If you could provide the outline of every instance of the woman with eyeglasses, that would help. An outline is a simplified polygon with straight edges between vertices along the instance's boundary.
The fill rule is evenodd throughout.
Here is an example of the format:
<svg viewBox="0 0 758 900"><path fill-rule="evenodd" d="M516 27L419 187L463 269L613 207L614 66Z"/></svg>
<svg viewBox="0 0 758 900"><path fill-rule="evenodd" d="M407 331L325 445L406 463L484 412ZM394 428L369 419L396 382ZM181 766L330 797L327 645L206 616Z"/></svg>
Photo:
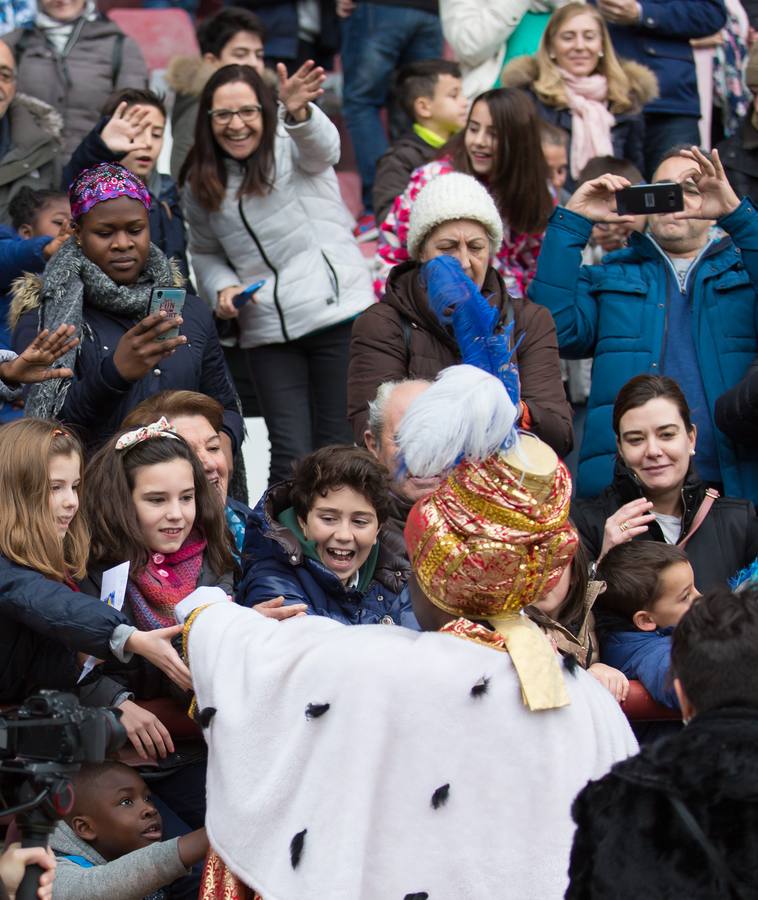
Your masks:
<svg viewBox="0 0 758 900"><path fill-rule="evenodd" d="M374 300L367 265L352 235L352 218L342 203L334 167L340 156L340 139L336 127L313 102L322 93L323 71L309 62L288 79L285 68L279 65L279 101L250 66L232 65L221 68L210 78L200 98L194 145L180 173L190 234L189 246L201 293L214 303L219 318L239 318L240 346L250 351L247 357L268 430L271 444L270 484L290 477L291 463L323 445L352 442L346 408L347 366L352 320ZM266 283L247 301L237 295L259 280Z"/></svg>

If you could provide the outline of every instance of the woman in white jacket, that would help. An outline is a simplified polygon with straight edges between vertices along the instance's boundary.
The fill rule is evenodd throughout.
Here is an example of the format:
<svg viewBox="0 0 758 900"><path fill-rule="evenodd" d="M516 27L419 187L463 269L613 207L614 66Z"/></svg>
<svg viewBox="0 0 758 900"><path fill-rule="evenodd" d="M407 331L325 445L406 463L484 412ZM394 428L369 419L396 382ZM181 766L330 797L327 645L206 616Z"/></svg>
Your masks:
<svg viewBox="0 0 758 900"><path fill-rule="evenodd" d="M352 235L352 220L341 199L333 165L339 160L340 142L337 129L312 101L321 93L322 72L307 64L288 80L282 66L279 105L256 71L247 66L232 65L221 68L210 78L200 98L194 145L181 172L190 235L189 246L201 293L215 304L217 316L240 319L240 346L251 351L247 356L271 440L270 483L289 478L292 461L323 445L353 441L346 417L346 375L352 319L374 300L367 265ZM265 278L265 284L239 312L232 301L245 287Z"/></svg>

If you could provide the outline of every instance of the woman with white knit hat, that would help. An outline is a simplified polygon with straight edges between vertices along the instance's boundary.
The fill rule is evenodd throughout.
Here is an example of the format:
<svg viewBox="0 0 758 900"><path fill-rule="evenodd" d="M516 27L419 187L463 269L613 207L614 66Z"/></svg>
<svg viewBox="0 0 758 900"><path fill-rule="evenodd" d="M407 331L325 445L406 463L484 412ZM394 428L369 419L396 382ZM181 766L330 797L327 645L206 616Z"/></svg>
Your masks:
<svg viewBox="0 0 758 900"><path fill-rule="evenodd" d="M508 295L502 277L490 264L491 256L502 242L503 224L492 197L477 179L457 172L436 178L423 188L411 207L407 243L411 259L393 268L383 300L364 311L353 324L348 377L348 412L357 442L362 443L368 416L368 406L382 383L407 379L433 379L443 368L461 361L461 354L452 332L431 307L424 277L424 263L443 254L457 258L462 269L460 282L448 288L463 294L472 290L481 292L495 312L498 331L510 327L521 384L521 427L534 432L562 457L570 451L573 439L570 408L562 385L555 327L549 311L525 298L515 298Z"/></svg>

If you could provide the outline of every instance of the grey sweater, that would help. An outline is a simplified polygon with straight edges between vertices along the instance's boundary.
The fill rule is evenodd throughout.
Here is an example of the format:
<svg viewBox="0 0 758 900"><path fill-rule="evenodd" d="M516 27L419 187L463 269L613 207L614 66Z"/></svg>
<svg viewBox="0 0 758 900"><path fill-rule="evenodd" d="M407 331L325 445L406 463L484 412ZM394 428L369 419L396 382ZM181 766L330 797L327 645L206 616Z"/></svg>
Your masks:
<svg viewBox="0 0 758 900"><path fill-rule="evenodd" d="M179 856L178 847L178 838L153 844L108 862L87 843L77 837L68 825L61 820L53 833L50 844L57 857L57 866L52 900L140 900L188 873ZM80 856L93 863L92 867L85 867L61 857L66 855Z"/></svg>

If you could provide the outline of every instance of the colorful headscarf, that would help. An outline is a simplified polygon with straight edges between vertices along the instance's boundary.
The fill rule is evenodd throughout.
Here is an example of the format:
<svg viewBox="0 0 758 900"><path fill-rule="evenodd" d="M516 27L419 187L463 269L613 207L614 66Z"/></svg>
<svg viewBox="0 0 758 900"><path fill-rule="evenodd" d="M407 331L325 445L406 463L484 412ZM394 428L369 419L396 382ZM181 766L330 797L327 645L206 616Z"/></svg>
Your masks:
<svg viewBox="0 0 758 900"><path fill-rule="evenodd" d="M97 204L101 202L123 196L131 197L141 202L149 212L151 204L151 197L143 181L123 166L115 163L102 163L94 167L83 170L72 183L69 188L69 197L72 219L77 221Z"/></svg>

